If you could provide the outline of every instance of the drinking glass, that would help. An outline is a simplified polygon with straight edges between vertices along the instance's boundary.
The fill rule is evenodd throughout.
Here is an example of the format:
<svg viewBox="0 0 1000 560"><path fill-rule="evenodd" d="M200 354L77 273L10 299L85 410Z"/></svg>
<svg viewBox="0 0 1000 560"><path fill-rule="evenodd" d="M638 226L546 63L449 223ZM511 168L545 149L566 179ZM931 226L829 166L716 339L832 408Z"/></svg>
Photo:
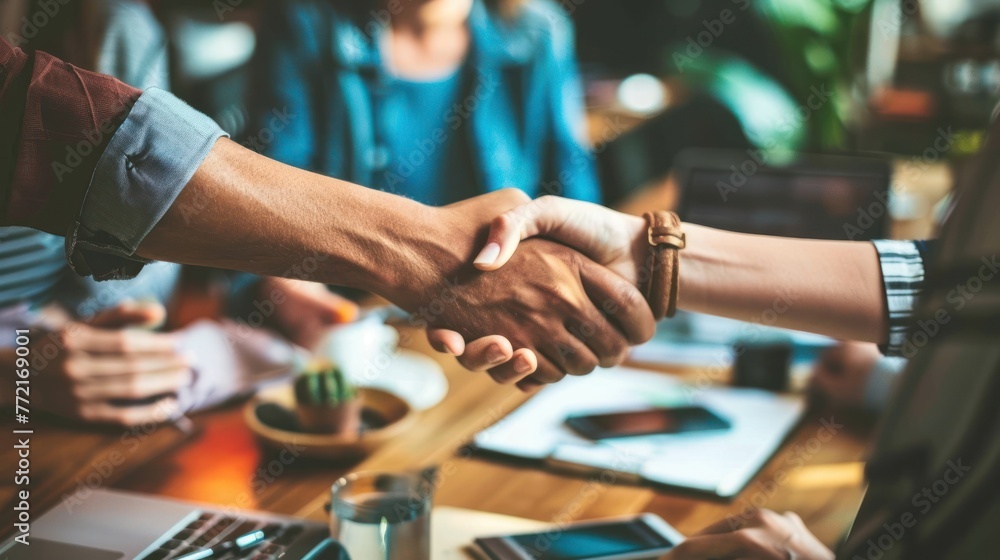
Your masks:
<svg viewBox="0 0 1000 560"><path fill-rule="evenodd" d="M333 484L331 506L331 535L340 542L353 560L430 560L430 513L432 505L436 472L432 469L417 473L363 472L346 475Z"/></svg>

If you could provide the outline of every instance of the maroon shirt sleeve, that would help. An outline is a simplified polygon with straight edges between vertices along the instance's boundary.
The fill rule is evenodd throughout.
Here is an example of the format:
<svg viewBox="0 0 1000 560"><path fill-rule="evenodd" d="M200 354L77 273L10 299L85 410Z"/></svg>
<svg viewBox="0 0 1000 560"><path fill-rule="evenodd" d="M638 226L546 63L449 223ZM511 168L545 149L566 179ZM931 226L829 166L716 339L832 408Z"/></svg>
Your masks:
<svg viewBox="0 0 1000 560"><path fill-rule="evenodd" d="M45 53L27 54L0 37L0 225L20 225L43 230L58 235L65 235L76 220L99 158L111 137L126 117L142 92L111 77L82 70Z"/></svg>

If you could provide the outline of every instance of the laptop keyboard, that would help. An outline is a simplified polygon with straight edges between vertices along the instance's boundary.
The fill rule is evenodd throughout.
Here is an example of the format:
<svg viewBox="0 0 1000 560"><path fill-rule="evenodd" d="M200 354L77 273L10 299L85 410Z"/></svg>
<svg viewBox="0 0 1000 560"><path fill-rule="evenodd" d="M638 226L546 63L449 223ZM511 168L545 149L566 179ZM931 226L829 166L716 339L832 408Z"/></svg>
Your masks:
<svg viewBox="0 0 1000 560"><path fill-rule="evenodd" d="M276 560L284 557L287 549L304 530L303 526L296 524L271 523L214 513L203 513L196 519L178 531L160 545L158 549L142 557L142 560L169 560L207 548L256 530L260 529L274 533L261 544L244 551L233 551L221 556L213 556L212 560L234 560L238 559L257 560Z"/></svg>

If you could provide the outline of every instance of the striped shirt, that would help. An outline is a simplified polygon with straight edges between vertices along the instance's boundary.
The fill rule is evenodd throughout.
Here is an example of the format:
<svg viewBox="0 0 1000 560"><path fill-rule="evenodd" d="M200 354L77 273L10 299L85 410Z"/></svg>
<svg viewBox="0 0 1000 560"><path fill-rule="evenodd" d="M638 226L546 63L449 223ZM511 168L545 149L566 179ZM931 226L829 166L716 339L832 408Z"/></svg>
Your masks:
<svg viewBox="0 0 1000 560"><path fill-rule="evenodd" d="M22 227L0 228L0 308L5 308L17 303L36 303L47 295L59 283L69 270L64 255L64 238Z"/></svg>
<svg viewBox="0 0 1000 560"><path fill-rule="evenodd" d="M925 281L925 269L924 265L928 242L916 241L876 240L873 243L879 256L884 288L889 330L886 344L881 348L884 353L891 356L899 356L903 354L908 334L912 325L916 301L923 292Z"/></svg>
<svg viewBox="0 0 1000 560"><path fill-rule="evenodd" d="M878 557L884 560L989 558L1000 548L1000 485L996 484L1000 467L1000 406L1000 266L1000 222L996 215L1000 204L1000 120L995 120L980 154L962 163L956 178L952 211L923 263L926 273L912 317L916 327L911 330L903 354L911 356L888 408L879 418L880 427L866 466L867 489L856 520L837 558L845 559ZM918 252L928 244L915 243Z"/></svg>

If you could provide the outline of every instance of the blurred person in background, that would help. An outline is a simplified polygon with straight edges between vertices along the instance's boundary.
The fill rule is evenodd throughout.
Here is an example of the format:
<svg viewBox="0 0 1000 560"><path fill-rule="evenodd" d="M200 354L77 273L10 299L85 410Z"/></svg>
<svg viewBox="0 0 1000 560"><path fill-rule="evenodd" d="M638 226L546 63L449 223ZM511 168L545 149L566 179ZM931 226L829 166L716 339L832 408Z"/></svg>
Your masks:
<svg viewBox="0 0 1000 560"><path fill-rule="evenodd" d="M855 409L863 409L873 412L881 412L887 404L894 390L899 377L906 365L906 360L900 357L884 356L876 344L851 341L845 341L825 351L814 366L810 383L810 390L812 394L838 408Z"/></svg>
<svg viewBox="0 0 1000 560"><path fill-rule="evenodd" d="M402 3L381 0L319 1L272 2L257 51L254 109L259 126L266 128L276 112L290 115L263 150L267 156L295 166L408 197L429 205L443 205L506 187L516 187L530 195L551 194L596 202L600 196L592 157L586 145L582 86L577 71L572 23L560 7L549 0L414 0Z"/></svg>
<svg viewBox="0 0 1000 560"><path fill-rule="evenodd" d="M0 227L0 325L10 325L10 340L0 340L0 355L13 351L13 329L28 326L50 332L50 336L36 337L38 361L39 407L53 414L95 422L131 425L169 419L177 410L213 404L232 395L239 383L233 380L214 379L212 400L195 402L188 389L197 380L197 362L209 359L203 347L191 356L173 333L153 332L165 322L167 308L179 285L181 265L151 262L135 279L99 282L73 274L66 262L64 238L27 228ZM116 77L135 87L169 89L167 38L147 3L133 0L81 0L63 4L30 34L21 27L45 7L34 1L8 0L0 6L0 25L6 37L12 31L27 40L21 48L47 52L78 66ZM275 306L274 324L296 343L310 346L323 328L353 317L355 307L317 284L265 277L247 294L285 303ZM190 395L186 402L177 403L178 392Z"/></svg>

